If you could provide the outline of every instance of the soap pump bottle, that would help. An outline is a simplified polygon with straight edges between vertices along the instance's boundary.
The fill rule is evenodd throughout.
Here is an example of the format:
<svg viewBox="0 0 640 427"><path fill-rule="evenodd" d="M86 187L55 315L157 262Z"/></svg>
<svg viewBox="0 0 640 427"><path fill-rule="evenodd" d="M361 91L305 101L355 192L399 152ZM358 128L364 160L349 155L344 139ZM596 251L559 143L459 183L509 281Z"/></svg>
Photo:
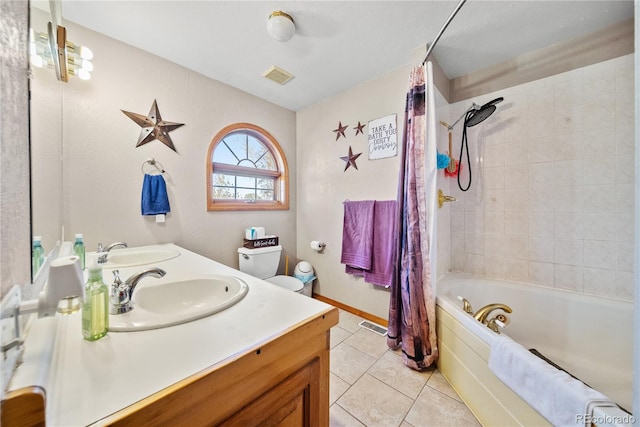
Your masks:
<svg viewBox="0 0 640 427"><path fill-rule="evenodd" d="M32 274L34 278L38 272L44 261L44 251L43 247L41 243L42 237L40 236L34 236L32 246Z"/></svg>
<svg viewBox="0 0 640 427"><path fill-rule="evenodd" d="M85 340L94 341L103 337L107 334L109 318L109 291L102 278L102 268L98 262L97 256L90 256L87 261L88 279L85 288L85 299L82 308L82 333Z"/></svg>
<svg viewBox="0 0 640 427"><path fill-rule="evenodd" d="M86 266L85 257L85 246L83 240L83 234L79 233L75 235L75 240L73 248L74 253L80 258L81 266L82 270L84 270Z"/></svg>

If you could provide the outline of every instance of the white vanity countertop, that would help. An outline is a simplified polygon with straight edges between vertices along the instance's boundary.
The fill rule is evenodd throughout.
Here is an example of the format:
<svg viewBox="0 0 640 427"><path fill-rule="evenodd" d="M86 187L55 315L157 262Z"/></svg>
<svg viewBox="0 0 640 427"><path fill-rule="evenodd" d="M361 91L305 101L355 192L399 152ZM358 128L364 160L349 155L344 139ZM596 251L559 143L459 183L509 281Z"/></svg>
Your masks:
<svg viewBox="0 0 640 427"><path fill-rule="evenodd" d="M56 338L48 374L43 374L47 399L46 417L48 426L74 426L91 424L200 371L245 353L283 334L303 322L329 311L332 306L278 287L174 245L162 245L178 249L182 254L176 258L156 264L120 269L122 279L146 268L157 266L168 272L163 279L146 278L137 286L173 281L180 277L201 274L223 274L236 276L247 282L250 290L242 300L230 308L202 319L179 325L161 329L131 332L109 332L107 336L95 342L88 342L81 337L81 313L35 320L26 343L24 362L18 369L11 385L12 389L34 384L20 384L29 376L22 372L33 368L30 364L40 364L45 355L32 354L42 351L28 340L37 338L47 327L55 331ZM103 275L105 283L110 284L113 278L111 271L105 269Z"/></svg>

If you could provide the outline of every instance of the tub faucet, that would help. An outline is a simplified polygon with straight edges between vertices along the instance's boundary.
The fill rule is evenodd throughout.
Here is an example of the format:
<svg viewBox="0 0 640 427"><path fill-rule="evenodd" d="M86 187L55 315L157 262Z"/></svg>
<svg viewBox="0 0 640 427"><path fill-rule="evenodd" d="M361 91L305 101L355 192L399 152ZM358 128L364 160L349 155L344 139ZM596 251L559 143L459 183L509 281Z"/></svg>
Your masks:
<svg viewBox="0 0 640 427"><path fill-rule="evenodd" d="M491 319L487 322L487 327L498 334L500 334L500 329L506 328L510 321L508 317L504 314L500 313Z"/></svg>
<svg viewBox="0 0 640 427"><path fill-rule="evenodd" d="M98 259L98 264L102 264L107 262L108 253L113 249L119 247L126 248L128 247L127 243L123 242L116 242L111 244L110 244L105 247L102 246L102 243L98 243L98 247L97 248L96 253L101 253L104 255L100 255Z"/></svg>
<svg viewBox="0 0 640 427"><path fill-rule="evenodd" d="M508 306L503 304L496 303L490 304L483 307L476 312L473 316L474 318L484 324L487 318L491 312L497 309L501 309L507 313L512 313L512 309Z"/></svg>
<svg viewBox="0 0 640 427"><path fill-rule="evenodd" d="M462 302L463 306L463 309L466 313L474 315L473 314L473 310L471 305L469 301L465 298L461 296L457 296L457 299Z"/></svg>
<svg viewBox="0 0 640 427"><path fill-rule="evenodd" d="M111 296L110 294L111 304L110 313L113 315L127 313L133 309L132 302L132 295L140 280L147 276L150 276L158 278L165 276L166 272L159 268L151 268L137 273L128 278L123 284L119 276L119 270L113 270L114 280L111 286Z"/></svg>

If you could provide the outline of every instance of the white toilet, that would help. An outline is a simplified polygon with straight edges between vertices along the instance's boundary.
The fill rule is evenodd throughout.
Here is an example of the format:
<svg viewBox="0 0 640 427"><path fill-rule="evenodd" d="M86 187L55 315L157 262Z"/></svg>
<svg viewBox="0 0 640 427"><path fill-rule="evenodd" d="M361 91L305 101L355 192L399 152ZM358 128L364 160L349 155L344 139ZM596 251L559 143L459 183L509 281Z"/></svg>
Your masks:
<svg viewBox="0 0 640 427"><path fill-rule="evenodd" d="M281 245L254 249L243 248L245 247L238 248L240 271L264 280L291 291L303 294L304 286L303 282L294 277L282 275L275 276L279 264L282 247Z"/></svg>

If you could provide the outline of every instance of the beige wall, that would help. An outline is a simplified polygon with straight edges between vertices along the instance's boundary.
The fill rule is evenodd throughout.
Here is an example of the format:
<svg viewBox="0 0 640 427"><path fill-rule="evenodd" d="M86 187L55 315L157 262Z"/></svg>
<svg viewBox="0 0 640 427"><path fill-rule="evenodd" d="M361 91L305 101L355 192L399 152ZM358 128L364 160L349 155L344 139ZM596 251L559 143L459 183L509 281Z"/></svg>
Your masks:
<svg viewBox="0 0 640 427"><path fill-rule="evenodd" d="M34 81L38 89L51 90L52 94L38 93L37 98L44 101L34 105L34 122L47 122L41 116L59 111L59 105L49 105L46 101L56 102L58 92L62 89L63 214L66 240L73 239L73 233L83 232L88 250L95 250L98 242L126 241L131 246L168 242L172 242L231 266L238 267L236 248L241 245L245 226L264 226L268 233L279 235L286 254L295 256L296 180L294 173L290 179L291 207L288 211L258 212L206 212L206 155L211 138L222 128L234 122L251 122L266 129L280 142L292 171L296 170L295 113L135 48L73 24L67 23L68 38L73 42L89 46L94 52L94 71L90 81L81 81L73 77L65 84L52 80L52 70L37 70ZM156 224L153 217L143 217L140 212L140 195L143 176L140 165L149 157L153 157L164 166L171 208L165 224ZM170 133L177 150L177 154L157 140L135 149L140 127L122 113L121 109L146 115L155 99L164 120L186 124ZM56 138L55 133L49 136L34 131L34 137ZM53 142L35 140L34 145L43 146ZM37 176L37 182L46 184L49 179ZM53 223L37 217L40 224ZM39 152L46 157L54 156L47 152ZM56 242L46 241L48 248ZM36 229L35 233L51 232Z"/></svg>
<svg viewBox="0 0 640 427"><path fill-rule="evenodd" d="M383 318L388 318L389 291L344 273L344 265L340 264L343 216L343 201L347 199L352 201L372 199L379 200L396 199L399 160L399 156L376 160L368 160L367 127L364 135L355 136L353 128L359 120L363 123L392 114L397 114L398 141L402 138L404 117L405 97L409 81L410 67L405 67L351 89L298 112L297 117L298 163L298 216L297 220L298 258L308 261L314 266L318 278L313 292ZM345 163L339 157L346 156L350 145L355 153L363 153L357 160L358 170L350 168L344 172ZM349 125L345 138L336 139L335 130L339 121ZM314 252L308 243L313 240L323 240L327 245L322 253ZM438 103L444 103L443 98L438 94Z"/></svg>

